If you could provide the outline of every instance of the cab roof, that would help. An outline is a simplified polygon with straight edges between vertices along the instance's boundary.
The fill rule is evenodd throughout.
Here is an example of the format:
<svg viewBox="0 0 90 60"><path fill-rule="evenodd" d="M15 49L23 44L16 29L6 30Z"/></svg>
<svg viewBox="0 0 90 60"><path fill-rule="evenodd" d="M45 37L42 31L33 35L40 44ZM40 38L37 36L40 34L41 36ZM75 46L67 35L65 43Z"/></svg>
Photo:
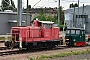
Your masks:
<svg viewBox="0 0 90 60"><path fill-rule="evenodd" d="M70 29L75 30L85 30L81 28L67 28L67 30L72 30Z"/></svg>
<svg viewBox="0 0 90 60"><path fill-rule="evenodd" d="M46 21L40 21L38 22L49 24L54 24L54 22Z"/></svg>

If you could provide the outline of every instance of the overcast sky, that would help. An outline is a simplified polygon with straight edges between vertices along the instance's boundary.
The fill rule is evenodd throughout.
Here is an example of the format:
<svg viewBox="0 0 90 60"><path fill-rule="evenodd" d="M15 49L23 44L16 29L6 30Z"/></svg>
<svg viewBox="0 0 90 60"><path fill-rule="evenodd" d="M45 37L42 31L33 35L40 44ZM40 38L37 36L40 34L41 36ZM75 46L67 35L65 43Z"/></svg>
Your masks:
<svg viewBox="0 0 90 60"><path fill-rule="evenodd" d="M42 1L38 0L29 0L29 4L33 7L33 6L39 8L37 7L58 7L58 0L40 0ZM59 0L61 1L60 5L64 7L63 9L68 9L70 4L73 3L77 3L78 0ZM89 5L90 5L90 0L79 0L80 2L80 6L84 5L82 4ZM23 7L26 7L26 4L27 0L22 0L23 2L22 1ZM17 0L12 0L16 3L15 4L17 8ZM34 5L39 1L41 1L35 6ZM0 1L1 3L1 0ZM57 2L56 3L56 1L57 1Z"/></svg>

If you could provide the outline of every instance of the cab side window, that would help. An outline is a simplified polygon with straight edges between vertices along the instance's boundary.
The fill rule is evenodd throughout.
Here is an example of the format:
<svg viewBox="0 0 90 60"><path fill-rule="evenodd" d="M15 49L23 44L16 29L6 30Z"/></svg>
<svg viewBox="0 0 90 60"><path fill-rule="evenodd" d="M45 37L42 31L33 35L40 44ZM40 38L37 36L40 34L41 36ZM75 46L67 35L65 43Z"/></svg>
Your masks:
<svg viewBox="0 0 90 60"><path fill-rule="evenodd" d="M66 34L70 34L70 30L66 30Z"/></svg>
<svg viewBox="0 0 90 60"><path fill-rule="evenodd" d="M50 24L45 24L45 27L48 29L52 28L52 25Z"/></svg>
<svg viewBox="0 0 90 60"><path fill-rule="evenodd" d="M80 30L76 30L76 34L80 34Z"/></svg>
<svg viewBox="0 0 90 60"><path fill-rule="evenodd" d="M71 34L75 34L75 30L71 30Z"/></svg>

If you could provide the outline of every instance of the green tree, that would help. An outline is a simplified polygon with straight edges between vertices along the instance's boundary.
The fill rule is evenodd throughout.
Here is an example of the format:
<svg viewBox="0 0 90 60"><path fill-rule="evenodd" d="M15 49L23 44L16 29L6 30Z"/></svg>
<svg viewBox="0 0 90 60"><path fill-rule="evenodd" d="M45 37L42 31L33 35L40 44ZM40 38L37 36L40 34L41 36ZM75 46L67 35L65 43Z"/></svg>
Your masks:
<svg viewBox="0 0 90 60"><path fill-rule="evenodd" d="M2 0L1 5L1 9L2 11L7 10L11 10L15 8L15 5L13 0Z"/></svg>
<svg viewBox="0 0 90 60"><path fill-rule="evenodd" d="M14 9L15 7L15 5L13 0L9 0L11 1L11 5Z"/></svg>
<svg viewBox="0 0 90 60"><path fill-rule="evenodd" d="M58 19L57 15L54 15L52 19L53 22L58 23Z"/></svg>
<svg viewBox="0 0 90 60"><path fill-rule="evenodd" d="M4 10L8 10L9 9L10 1L8 0L2 0L1 4L1 8L4 12Z"/></svg>
<svg viewBox="0 0 90 60"><path fill-rule="evenodd" d="M45 14L43 9L41 9L40 13L32 19L35 20L37 18L40 20L47 21L51 21L55 23L56 25L58 22L58 12L57 14L53 16L46 14ZM63 30L64 24L63 26L64 20L64 14L63 7L60 7L60 13L61 11L60 20L60 30Z"/></svg>
<svg viewBox="0 0 90 60"><path fill-rule="evenodd" d="M52 21L52 19L53 19L51 15L49 15L45 14L43 9L41 7L41 9L38 15L33 18L34 21L36 18L37 18L42 21Z"/></svg>
<svg viewBox="0 0 90 60"><path fill-rule="evenodd" d="M78 7L78 4L76 3L73 5L76 7Z"/></svg>
<svg viewBox="0 0 90 60"><path fill-rule="evenodd" d="M64 11L62 6L60 6L60 25L63 25L64 23ZM58 23L58 11L56 17L55 15L53 19L56 20L55 22ZM54 18L55 18L56 19L54 19Z"/></svg>
<svg viewBox="0 0 90 60"><path fill-rule="evenodd" d="M10 0L9 10L13 10L15 7L14 1L12 0Z"/></svg>
<svg viewBox="0 0 90 60"><path fill-rule="evenodd" d="M42 7L38 15L33 18L34 21L37 17L39 20L48 21L53 21L54 23L58 23L58 12L55 13L57 14L53 16L45 14L44 9L43 11ZM61 12L60 17L60 24L63 24L64 20L64 16L63 7L61 5L60 10L60 14Z"/></svg>
<svg viewBox="0 0 90 60"><path fill-rule="evenodd" d="M42 16L43 15L45 15L45 13L43 9L41 8L40 12L38 13Z"/></svg>
<svg viewBox="0 0 90 60"><path fill-rule="evenodd" d="M49 15L48 15L46 19L48 21L53 21L54 23L53 18L53 17Z"/></svg>
<svg viewBox="0 0 90 60"><path fill-rule="evenodd" d="M77 3L73 4L73 3L69 5L69 8L78 7L78 4Z"/></svg>
<svg viewBox="0 0 90 60"><path fill-rule="evenodd" d="M28 5L28 9L32 8L31 7L31 5Z"/></svg>
<svg viewBox="0 0 90 60"><path fill-rule="evenodd" d="M64 20L64 13L62 5L60 8L60 24L63 24ZM57 16L58 18L58 15ZM57 20L58 20L58 19L57 18Z"/></svg>
<svg viewBox="0 0 90 60"><path fill-rule="evenodd" d="M71 3L69 7L72 8L73 6L73 2L72 5Z"/></svg>

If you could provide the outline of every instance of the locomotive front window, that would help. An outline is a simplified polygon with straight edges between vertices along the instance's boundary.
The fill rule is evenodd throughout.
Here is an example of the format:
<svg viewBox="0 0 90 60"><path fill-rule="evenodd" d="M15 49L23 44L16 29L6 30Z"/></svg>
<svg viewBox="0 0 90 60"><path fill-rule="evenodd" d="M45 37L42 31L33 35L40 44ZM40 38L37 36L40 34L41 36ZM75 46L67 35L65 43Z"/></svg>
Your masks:
<svg viewBox="0 0 90 60"><path fill-rule="evenodd" d="M80 30L76 30L76 34L80 34Z"/></svg>
<svg viewBox="0 0 90 60"><path fill-rule="evenodd" d="M70 34L70 30L66 30L66 34Z"/></svg>
<svg viewBox="0 0 90 60"><path fill-rule="evenodd" d="M75 30L71 30L71 34L75 34Z"/></svg>

